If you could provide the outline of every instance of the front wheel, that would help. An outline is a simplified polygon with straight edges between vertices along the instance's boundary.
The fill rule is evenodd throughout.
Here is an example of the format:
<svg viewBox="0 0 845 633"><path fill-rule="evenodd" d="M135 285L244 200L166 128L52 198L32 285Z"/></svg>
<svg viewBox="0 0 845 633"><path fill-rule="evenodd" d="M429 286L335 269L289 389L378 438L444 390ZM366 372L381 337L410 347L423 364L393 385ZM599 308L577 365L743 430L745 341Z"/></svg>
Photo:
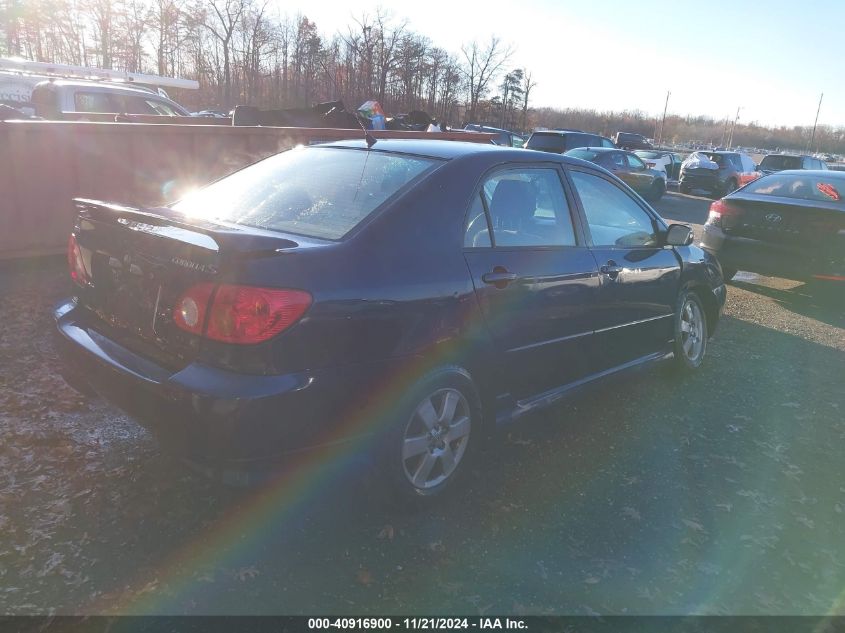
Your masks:
<svg viewBox="0 0 845 633"><path fill-rule="evenodd" d="M688 373L697 370L701 365L706 354L708 332L705 312L699 296L691 291L684 291L679 295L675 317L674 340L673 348L675 361L675 365L681 370Z"/></svg>
<svg viewBox="0 0 845 633"><path fill-rule="evenodd" d="M478 393L468 373L458 367L448 367L433 371L418 381L410 390L383 442L382 455L394 500L407 502L437 496L453 486L463 474L481 439L481 425L482 409Z"/></svg>

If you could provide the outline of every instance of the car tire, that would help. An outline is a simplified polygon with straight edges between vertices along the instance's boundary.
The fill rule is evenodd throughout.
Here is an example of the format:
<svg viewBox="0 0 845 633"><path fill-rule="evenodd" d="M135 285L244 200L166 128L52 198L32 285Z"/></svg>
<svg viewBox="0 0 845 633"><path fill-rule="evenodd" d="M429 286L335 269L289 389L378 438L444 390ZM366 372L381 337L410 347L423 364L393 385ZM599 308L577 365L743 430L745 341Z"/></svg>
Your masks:
<svg viewBox="0 0 845 633"><path fill-rule="evenodd" d="M687 195L690 193L691 189L688 185L682 183L680 184L679 185L679 192L683 194Z"/></svg>
<svg viewBox="0 0 845 633"><path fill-rule="evenodd" d="M385 475L390 500L401 505L421 504L454 488L464 476L482 441L482 406L478 391L468 372L457 366L447 366L432 371L421 378L409 389L381 442L379 460Z"/></svg>
<svg viewBox="0 0 845 633"><path fill-rule="evenodd" d="M684 373L691 373L700 368L706 354L708 338L708 330L706 314L703 304L695 292L687 290L680 293L678 298L674 320L674 336L673 349L675 366Z"/></svg>
<svg viewBox="0 0 845 633"><path fill-rule="evenodd" d="M658 178L653 183L647 197L648 201L653 203L659 201L665 193L666 189L663 179Z"/></svg>

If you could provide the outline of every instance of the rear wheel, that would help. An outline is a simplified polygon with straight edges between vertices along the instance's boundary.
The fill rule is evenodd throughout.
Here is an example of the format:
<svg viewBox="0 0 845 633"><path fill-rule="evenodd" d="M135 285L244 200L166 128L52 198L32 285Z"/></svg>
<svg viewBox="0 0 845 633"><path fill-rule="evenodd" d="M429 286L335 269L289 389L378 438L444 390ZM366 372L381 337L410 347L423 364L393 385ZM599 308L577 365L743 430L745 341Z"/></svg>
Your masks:
<svg viewBox="0 0 845 633"><path fill-rule="evenodd" d="M691 372L697 370L701 365L706 354L708 332L705 312L701 301L695 292L685 291L679 295L675 317L674 348L675 365L684 372Z"/></svg>
<svg viewBox="0 0 845 633"><path fill-rule="evenodd" d="M464 474L481 438L481 425L482 409L477 391L468 373L458 367L447 367L432 372L421 379L412 387L391 428L385 438L382 448L382 460L386 470L393 498L401 502L408 502L437 496L454 486L456 481Z"/></svg>

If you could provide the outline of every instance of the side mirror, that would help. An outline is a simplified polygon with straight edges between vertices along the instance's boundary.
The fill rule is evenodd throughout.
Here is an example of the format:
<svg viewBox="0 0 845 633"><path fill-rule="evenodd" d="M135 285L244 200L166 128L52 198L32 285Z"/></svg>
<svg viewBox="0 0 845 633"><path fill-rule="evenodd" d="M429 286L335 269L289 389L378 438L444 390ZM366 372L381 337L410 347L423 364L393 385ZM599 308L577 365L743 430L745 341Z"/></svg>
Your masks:
<svg viewBox="0 0 845 633"><path fill-rule="evenodd" d="M687 225L681 224L671 224L666 232L665 243L670 246L686 246L692 244L694 237L693 229Z"/></svg>

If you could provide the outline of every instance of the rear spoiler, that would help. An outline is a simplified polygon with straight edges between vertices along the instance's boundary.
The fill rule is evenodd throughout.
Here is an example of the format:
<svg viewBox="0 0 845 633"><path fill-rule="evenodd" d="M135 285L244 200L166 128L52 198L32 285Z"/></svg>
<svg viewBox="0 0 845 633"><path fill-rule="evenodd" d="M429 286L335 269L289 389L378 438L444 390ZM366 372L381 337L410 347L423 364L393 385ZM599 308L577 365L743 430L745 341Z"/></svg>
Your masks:
<svg viewBox="0 0 845 633"><path fill-rule="evenodd" d="M168 207L143 208L126 206L114 203L75 197L73 202L80 216L103 222L123 224L128 229L185 243L217 253L223 256L267 256L298 247L299 243L282 236L273 236L255 232L248 227L238 228L217 224L201 219L189 218Z"/></svg>

